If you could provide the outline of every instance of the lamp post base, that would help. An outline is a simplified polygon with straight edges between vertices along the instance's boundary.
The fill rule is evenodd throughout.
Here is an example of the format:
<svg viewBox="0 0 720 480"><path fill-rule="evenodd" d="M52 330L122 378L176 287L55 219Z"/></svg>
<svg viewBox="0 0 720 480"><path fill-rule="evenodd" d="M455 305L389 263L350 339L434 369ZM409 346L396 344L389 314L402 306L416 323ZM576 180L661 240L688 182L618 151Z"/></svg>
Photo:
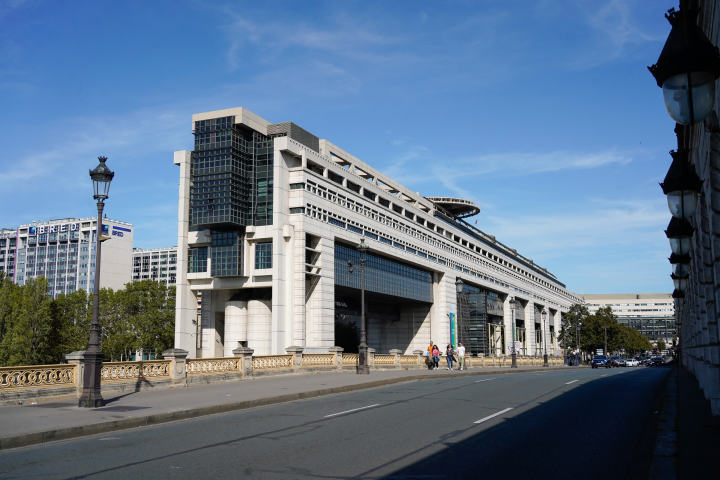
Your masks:
<svg viewBox="0 0 720 480"><path fill-rule="evenodd" d="M96 352L88 351L85 352L84 359L83 391L78 404L79 408L96 408L104 406L104 400L101 394L101 374L103 354L98 348Z"/></svg>
<svg viewBox="0 0 720 480"><path fill-rule="evenodd" d="M511 356L511 368L518 368L517 365L517 357L516 353L513 353Z"/></svg>
<svg viewBox="0 0 720 480"><path fill-rule="evenodd" d="M359 350L359 358L357 370L357 374L362 374L366 375L370 373L370 370L368 362L368 354L367 347L363 347L361 346Z"/></svg>
<svg viewBox="0 0 720 480"><path fill-rule="evenodd" d="M544 354L543 359L543 367L549 367L548 360L548 355L546 354Z"/></svg>

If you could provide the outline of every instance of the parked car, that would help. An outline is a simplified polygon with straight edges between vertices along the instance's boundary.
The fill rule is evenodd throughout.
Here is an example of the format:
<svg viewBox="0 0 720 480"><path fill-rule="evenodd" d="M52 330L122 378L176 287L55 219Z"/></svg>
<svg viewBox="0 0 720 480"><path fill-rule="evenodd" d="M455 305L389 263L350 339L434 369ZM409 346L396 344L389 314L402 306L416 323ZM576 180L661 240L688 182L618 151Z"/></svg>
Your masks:
<svg viewBox="0 0 720 480"><path fill-rule="evenodd" d="M651 366L662 366L666 363L664 361L661 357L652 357L651 362L648 364Z"/></svg>
<svg viewBox="0 0 720 480"><path fill-rule="evenodd" d="M591 368L597 368L602 366L606 366L606 365L608 358L606 355L598 355L594 356L591 362Z"/></svg>
<svg viewBox="0 0 720 480"><path fill-rule="evenodd" d="M630 359L626 360L626 366L631 367L636 367L640 365L640 362L636 359Z"/></svg>
<svg viewBox="0 0 720 480"><path fill-rule="evenodd" d="M611 366L616 367L626 367L626 361L620 357L618 356L611 356Z"/></svg>
<svg viewBox="0 0 720 480"><path fill-rule="evenodd" d="M650 366L652 362L652 357L645 357L641 363L641 364L646 366Z"/></svg>

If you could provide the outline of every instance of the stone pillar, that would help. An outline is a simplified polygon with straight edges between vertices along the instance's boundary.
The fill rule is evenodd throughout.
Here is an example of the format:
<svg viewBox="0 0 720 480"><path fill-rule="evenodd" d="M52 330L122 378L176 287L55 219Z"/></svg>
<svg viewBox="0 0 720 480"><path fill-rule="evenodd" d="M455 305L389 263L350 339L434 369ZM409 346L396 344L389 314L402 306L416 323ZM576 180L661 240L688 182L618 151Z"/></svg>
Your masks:
<svg viewBox="0 0 720 480"><path fill-rule="evenodd" d="M389 352L392 355L394 355L394 360L395 368L398 369L400 368L400 357L402 354L402 350L398 349L390 349Z"/></svg>
<svg viewBox="0 0 720 480"><path fill-rule="evenodd" d="M297 346L290 346L285 349L287 353L293 355L292 364L293 368L296 372L302 369L302 355L304 348Z"/></svg>
<svg viewBox="0 0 720 480"><path fill-rule="evenodd" d="M186 367L186 359L189 353L187 350L176 348L172 349L169 349L162 352L163 359L170 360L170 377L173 384L184 384L186 381L187 372Z"/></svg>
<svg viewBox="0 0 720 480"><path fill-rule="evenodd" d="M367 359L369 368L373 368L374 366L374 359L375 351L377 351L373 348L368 348L368 357Z"/></svg>
<svg viewBox="0 0 720 480"><path fill-rule="evenodd" d="M82 392L83 386L84 364L84 351L75 351L64 356L68 364L72 364L75 365L74 378L74 384L77 390L79 396Z"/></svg>
<svg viewBox="0 0 720 480"><path fill-rule="evenodd" d="M342 357L344 349L344 348L336 346L335 346L328 348L329 353L333 353L334 355L334 366L335 366L337 370L342 370L343 365L342 361Z"/></svg>
<svg viewBox="0 0 720 480"><path fill-rule="evenodd" d="M414 350L412 353L418 357L417 360L417 365L422 368L424 365L424 353L426 353L422 350Z"/></svg>
<svg viewBox="0 0 720 480"><path fill-rule="evenodd" d="M243 377L251 377L253 373L252 361L252 357L254 350L250 348L246 347L239 347L231 351L235 357L241 357L240 363L239 367Z"/></svg>

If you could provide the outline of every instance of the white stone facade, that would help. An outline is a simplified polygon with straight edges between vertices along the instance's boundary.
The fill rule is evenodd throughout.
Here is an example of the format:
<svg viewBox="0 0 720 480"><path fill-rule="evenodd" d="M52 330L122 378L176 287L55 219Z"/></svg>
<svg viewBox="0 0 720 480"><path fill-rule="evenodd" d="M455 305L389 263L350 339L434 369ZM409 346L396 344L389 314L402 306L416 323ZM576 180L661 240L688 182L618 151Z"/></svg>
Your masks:
<svg viewBox="0 0 720 480"><path fill-rule="evenodd" d="M442 212L436 204L401 185L326 140L319 140L318 152L286 135L274 138L273 201L272 225L244 227L240 276L211 277L211 259L208 253L206 270L188 273L188 249L212 248L212 231L190 226L192 152L175 151L174 163L180 167L176 336L176 347L190 351L190 357L211 357L230 356L233 349L243 345L254 349L256 355L283 354L288 346L302 346L306 352L325 352L337 343L336 326L342 308L351 309L347 302L359 302L359 290L337 285L338 274L346 274L347 265L336 263L336 245L355 247L363 236L372 255L430 274L432 301L378 295L368 301L392 310L389 314L378 311L368 315L368 344L380 354L396 348L408 353L425 348L431 340L443 348L450 342L450 316L457 313L456 279L493 293L504 308L499 321L504 331L504 347L512 337L509 299L514 296L526 311L527 355L541 354L534 336L540 309L549 311L543 328L549 354L558 353L554 337L560 330L561 315L574 303L583 303L582 297L567 290L553 275L495 239L462 222L437 218ZM245 109L239 108L193 115L193 121L233 116L235 123L267 135L270 123ZM259 251L272 243L271 268L256 268ZM507 348L499 348L495 354L507 353ZM352 275L359 275L359 263ZM201 295L200 316L197 306Z"/></svg>
<svg viewBox="0 0 720 480"><path fill-rule="evenodd" d="M132 281L152 280L162 283L170 287L175 286L176 280L177 258L177 247L166 247L147 249L133 248Z"/></svg>

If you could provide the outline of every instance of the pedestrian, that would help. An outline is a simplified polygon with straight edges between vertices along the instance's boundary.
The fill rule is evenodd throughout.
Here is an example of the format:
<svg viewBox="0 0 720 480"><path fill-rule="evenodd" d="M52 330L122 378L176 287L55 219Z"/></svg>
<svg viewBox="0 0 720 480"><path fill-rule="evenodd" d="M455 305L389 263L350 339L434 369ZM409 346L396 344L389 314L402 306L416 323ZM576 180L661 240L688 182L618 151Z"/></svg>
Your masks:
<svg viewBox="0 0 720 480"><path fill-rule="evenodd" d="M433 345L432 350L432 355L433 369L437 369L439 364L439 356L440 352L438 347L436 346L438 345Z"/></svg>
<svg viewBox="0 0 720 480"><path fill-rule="evenodd" d="M448 366L447 369L449 370L453 370L453 363L455 360L455 352L451 344L448 344L446 348L446 358Z"/></svg>
<svg viewBox="0 0 720 480"><path fill-rule="evenodd" d="M459 370L463 370L464 368L464 364L465 348L462 343L463 342L459 342L457 351Z"/></svg>
<svg viewBox="0 0 720 480"><path fill-rule="evenodd" d="M435 346L431 340L430 343L426 350L425 355L426 359L426 363L428 366L428 370L432 370L434 366L432 355L433 346Z"/></svg>

